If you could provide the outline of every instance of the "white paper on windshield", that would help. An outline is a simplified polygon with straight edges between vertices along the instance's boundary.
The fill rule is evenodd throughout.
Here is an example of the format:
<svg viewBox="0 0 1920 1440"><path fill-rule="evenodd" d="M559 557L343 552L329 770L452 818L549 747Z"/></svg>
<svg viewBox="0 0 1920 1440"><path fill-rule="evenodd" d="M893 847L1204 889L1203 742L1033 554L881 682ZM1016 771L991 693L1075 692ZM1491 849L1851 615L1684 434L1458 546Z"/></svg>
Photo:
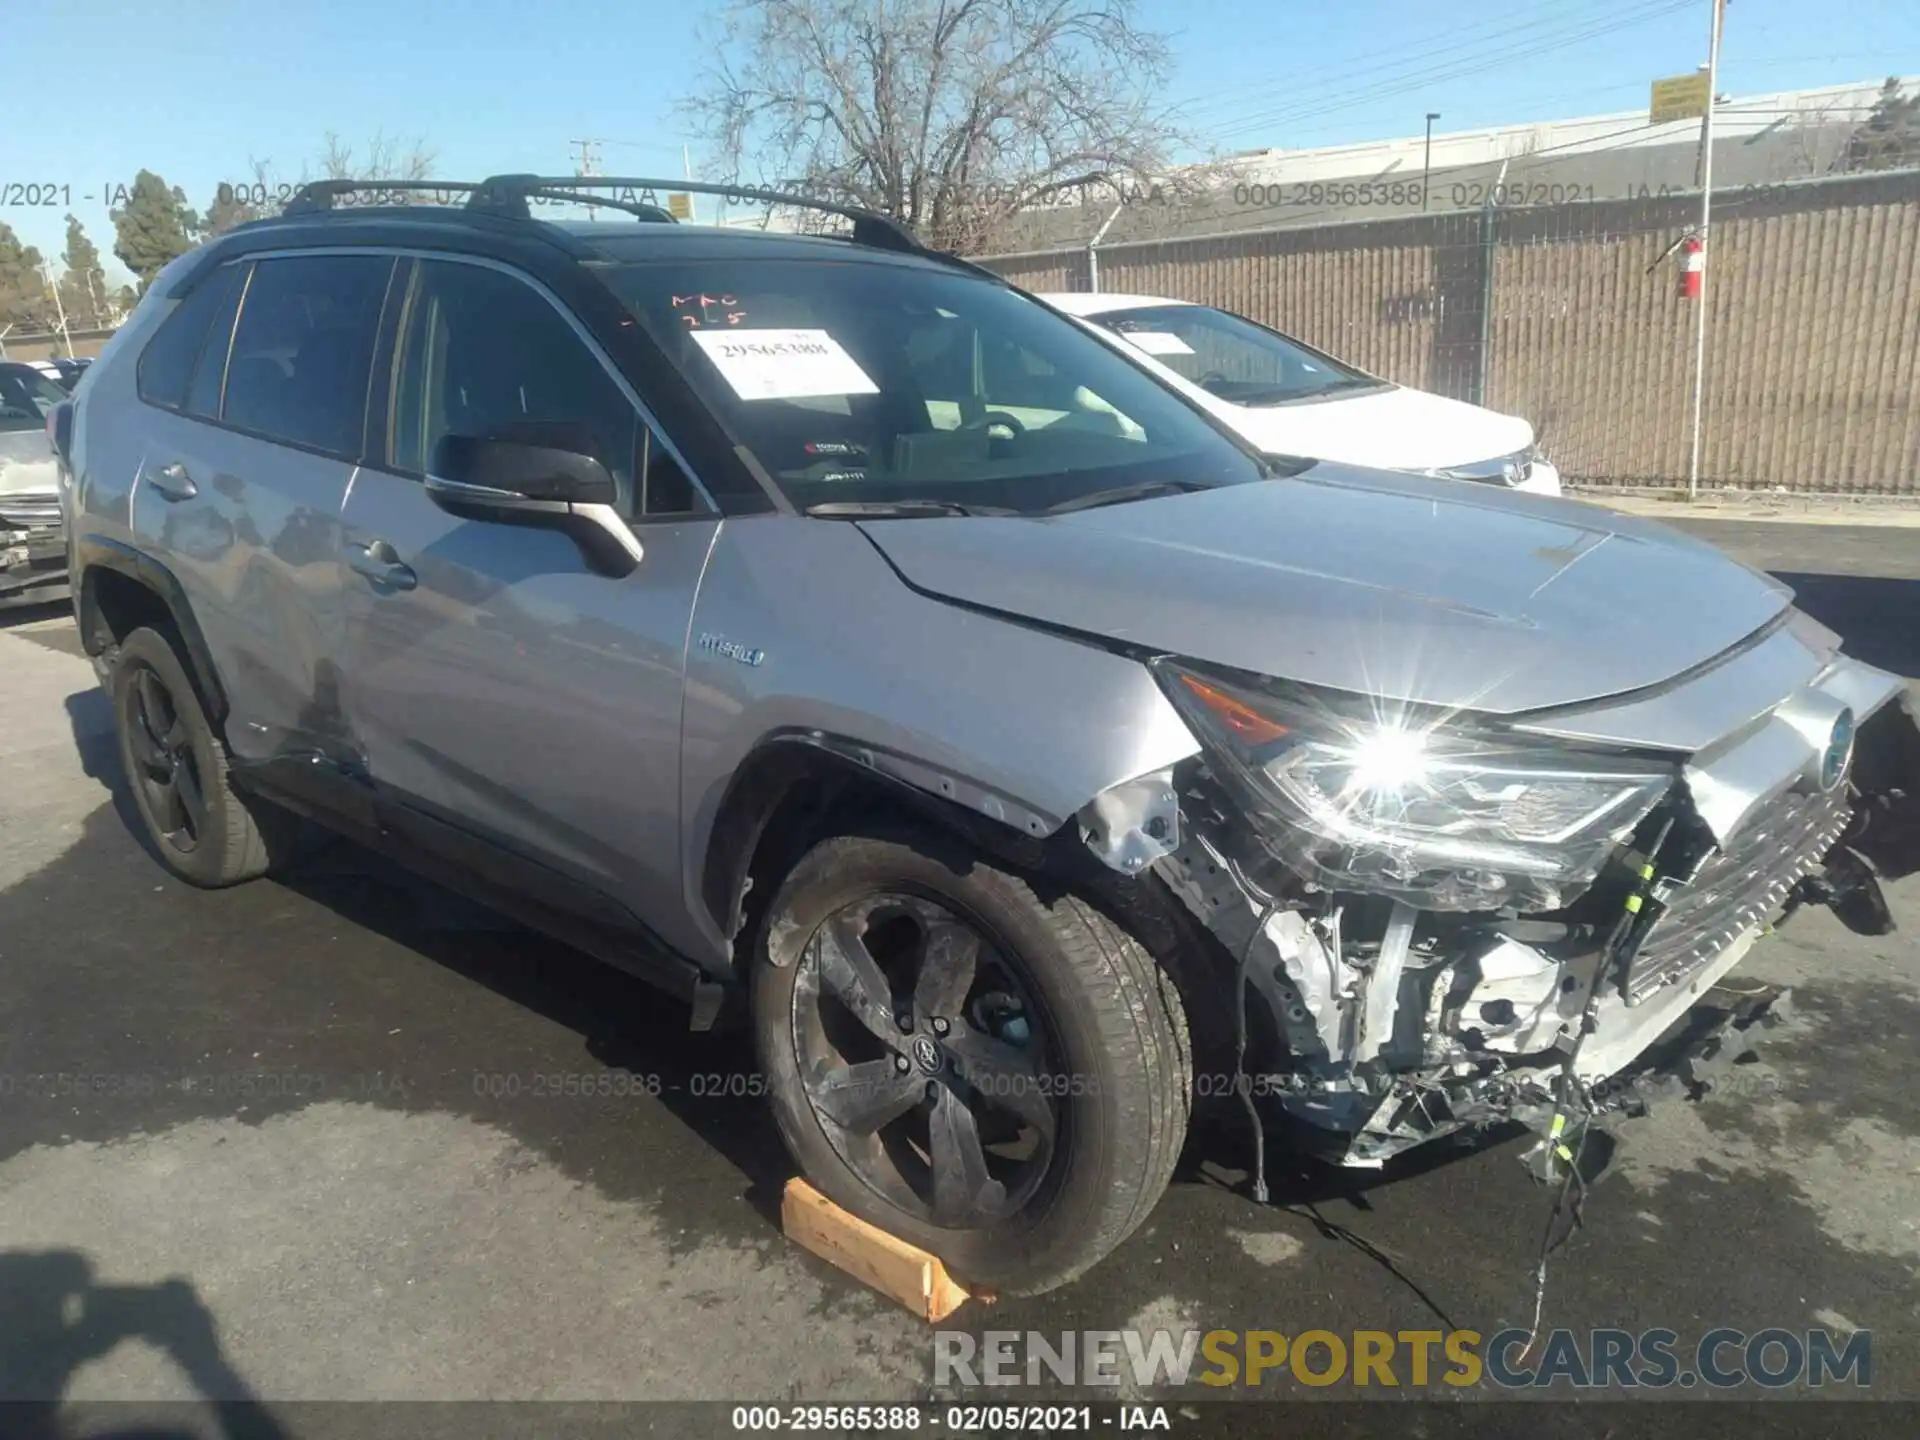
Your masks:
<svg viewBox="0 0 1920 1440"><path fill-rule="evenodd" d="M741 399L787 399L879 393L875 384L841 345L824 329L766 329L725 331L694 330L689 333Z"/></svg>
<svg viewBox="0 0 1920 1440"><path fill-rule="evenodd" d="M1194 354L1193 348L1177 335L1169 332L1141 331L1124 331L1122 337L1149 355Z"/></svg>

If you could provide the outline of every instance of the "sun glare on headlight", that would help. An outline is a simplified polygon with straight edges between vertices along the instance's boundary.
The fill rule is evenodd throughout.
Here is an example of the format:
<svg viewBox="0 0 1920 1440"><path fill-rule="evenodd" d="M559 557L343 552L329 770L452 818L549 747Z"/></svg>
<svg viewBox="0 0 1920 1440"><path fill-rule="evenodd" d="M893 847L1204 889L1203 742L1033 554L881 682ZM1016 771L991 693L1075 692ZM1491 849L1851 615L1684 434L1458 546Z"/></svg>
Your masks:
<svg viewBox="0 0 1920 1440"><path fill-rule="evenodd" d="M1381 724L1357 735L1352 744L1352 766L1346 788L1349 792L1398 797L1423 785L1429 772L1427 735L1422 731Z"/></svg>

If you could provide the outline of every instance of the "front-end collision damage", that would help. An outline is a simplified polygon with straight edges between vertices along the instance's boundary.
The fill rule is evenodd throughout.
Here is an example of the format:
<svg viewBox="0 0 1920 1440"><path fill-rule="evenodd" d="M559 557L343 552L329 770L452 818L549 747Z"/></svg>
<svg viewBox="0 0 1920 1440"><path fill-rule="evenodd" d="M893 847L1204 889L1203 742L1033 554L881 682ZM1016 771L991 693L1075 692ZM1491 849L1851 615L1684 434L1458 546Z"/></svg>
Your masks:
<svg viewBox="0 0 1920 1440"><path fill-rule="evenodd" d="M1750 1026L1774 1001L1766 987L1720 983L1772 923L1806 902L1828 904L1855 929L1891 927L1877 879L1920 870L1920 724L1894 678L1842 659L1757 721L1696 754L1667 756L1662 781L1636 789L1646 756L1596 765L1585 794L1524 756L1503 756L1488 786L1467 785L1455 807L1470 817L1488 794L1522 810L1524 822L1575 839L1558 873L1491 831L1480 852L1494 858L1460 883L1395 859L1354 825L1334 836L1279 833L1246 782L1250 756L1272 773L1295 762L1272 758L1302 742L1297 712L1221 686L1225 719L1245 743L1229 746L1212 734L1199 757L1108 790L1079 813L1081 838L1113 870L1156 878L1213 934L1243 980L1238 1035L1243 1093L1299 1122L1331 1160L1371 1168L1407 1148L1463 1128L1517 1120L1540 1132L1536 1169L1549 1174L1570 1112L1585 1122L1647 1103L1646 1074L1691 1076L1735 1027ZM1505 889L1511 903L1463 904L1475 891L1493 900ZM1441 830L1474 838L1467 822ZM1549 779L1528 792L1530 772Z"/></svg>

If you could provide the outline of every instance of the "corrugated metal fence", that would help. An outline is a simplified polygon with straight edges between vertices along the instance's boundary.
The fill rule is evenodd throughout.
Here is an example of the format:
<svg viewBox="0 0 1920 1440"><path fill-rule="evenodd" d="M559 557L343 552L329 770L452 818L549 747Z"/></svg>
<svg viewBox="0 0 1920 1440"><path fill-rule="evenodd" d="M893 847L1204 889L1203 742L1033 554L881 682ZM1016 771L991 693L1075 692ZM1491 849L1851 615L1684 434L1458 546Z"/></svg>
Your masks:
<svg viewBox="0 0 1920 1440"><path fill-rule="evenodd" d="M1198 300L1249 315L1390 379L1527 416L1567 478L1595 485L1683 485L1688 465L1694 302L1681 298L1676 243L1697 219L1698 194L1459 212L1315 228L1256 231L1100 248L1099 289ZM1920 170L1717 190L1706 303L1710 305L1702 486L1836 493L1920 495ZM987 258L983 263L1029 290L1088 290L1089 267L1084 250Z"/></svg>

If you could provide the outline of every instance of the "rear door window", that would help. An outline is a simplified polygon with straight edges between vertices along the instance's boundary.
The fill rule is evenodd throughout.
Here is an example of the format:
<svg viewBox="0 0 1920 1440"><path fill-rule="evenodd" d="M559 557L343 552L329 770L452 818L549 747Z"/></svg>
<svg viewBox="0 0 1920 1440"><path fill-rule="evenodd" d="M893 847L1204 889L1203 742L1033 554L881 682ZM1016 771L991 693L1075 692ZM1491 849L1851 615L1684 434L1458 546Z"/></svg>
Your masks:
<svg viewBox="0 0 1920 1440"><path fill-rule="evenodd" d="M362 450L369 383L381 311L395 262L386 255L311 255L258 261L242 304L227 367L222 421L275 440L355 460Z"/></svg>

